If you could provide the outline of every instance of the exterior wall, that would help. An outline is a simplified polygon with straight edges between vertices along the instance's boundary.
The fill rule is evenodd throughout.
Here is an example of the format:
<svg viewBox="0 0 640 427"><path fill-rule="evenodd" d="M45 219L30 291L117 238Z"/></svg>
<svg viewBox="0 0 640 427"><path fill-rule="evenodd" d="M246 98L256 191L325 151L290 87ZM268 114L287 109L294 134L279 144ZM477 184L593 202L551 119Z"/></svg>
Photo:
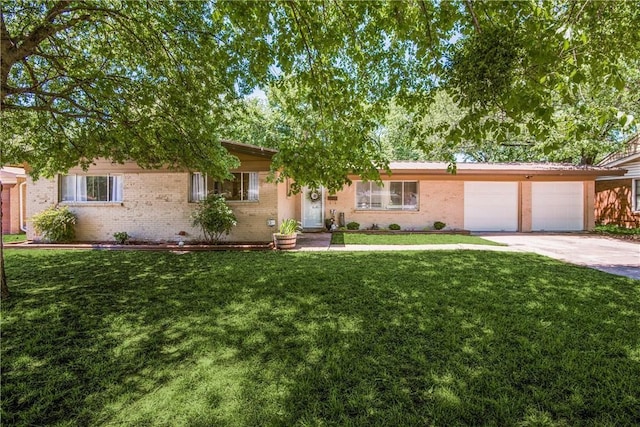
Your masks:
<svg viewBox="0 0 640 427"><path fill-rule="evenodd" d="M300 208L297 195L290 195L288 181L283 183L279 183L277 187L278 199L277 201L278 211L276 219L276 224L273 228L273 232L276 232L280 223L285 219L292 218L300 218L299 211L300 213Z"/></svg>
<svg viewBox="0 0 640 427"><path fill-rule="evenodd" d="M640 227L640 211L633 212L633 179L640 179L640 160L633 160L621 163L619 167L626 169L626 173L621 177L611 177L605 176L598 179L595 184L595 222L603 224L613 224L625 227Z"/></svg>
<svg viewBox="0 0 640 427"><path fill-rule="evenodd" d="M125 231L137 240L160 241L198 240L202 237L200 231L192 227L190 218L196 204L188 202L189 192L189 172L163 169L159 170L143 170L133 163L113 164L108 161L97 161L88 174L118 173L123 175L123 201L115 203L67 203L78 216L77 239L87 241L112 241L114 232ZM336 219L344 212L345 223L356 221L364 228L370 228L374 223L384 228L395 222L405 229L423 230L437 221L446 222L446 229L464 229L464 186L466 181L506 181L519 183L518 230L526 232L531 231L532 219L531 207L532 203L531 183L535 181L583 181L585 195L584 212L585 229L593 228L594 194L596 190L592 176L550 176L480 173L476 174L440 175L403 172L384 180L403 181L418 181L419 202L417 211L383 210L356 210L355 183L332 195L325 193L324 201L325 218L330 218L332 209L336 210ZM240 154L241 166L237 171L259 171L259 202L228 202L238 219L238 224L225 239L229 241L270 241L280 222L287 217L301 220L302 194L288 195L288 183L275 184L267 181L270 163L268 159ZM59 202L58 179L34 181L28 178L27 218ZM39 239L28 223L28 239ZM68 172L80 174L85 172L76 168ZM275 220L275 226L269 226L270 220Z"/></svg>
<svg viewBox="0 0 640 427"><path fill-rule="evenodd" d="M406 230L421 230L431 227L436 220L446 223L446 229L455 230L464 229L464 182L469 181L514 181L519 183L518 230L524 232L532 232L532 182L571 181L584 182L584 230L591 230L595 223L593 214L595 185L593 179L582 176L571 177L563 176L503 176L495 177L487 174L470 176L452 175L445 179L431 176L403 174L395 174L390 180L405 181L418 181L419 189L419 207L418 211L372 210L359 210L355 208L355 182L357 178L353 176L354 184L336 193L337 200L329 200L325 197L325 218L331 218L330 210L335 209L337 218L340 212L345 212L345 223L353 221L360 223L361 229L370 228L374 223L385 229L389 224L396 223Z"/></svg>
<svg viewBox="0 0 640 427"><path fill-rule="evenodd" d="M110 168L101 164L89 170L93 174L108 171L112 173L118 168L123 177L123 201L114 203L66 203L78 217L76 236L78 241L113 241L113 232L126 231L134 240L157 241L201 240L202 236L200 230L192 227L190 217L197 204L188 202L189 194L189 172L143 171L131 165L121 165L117 168ZM222 238L228 241L270 241L273 230L268 224L268 219L277 218L278 210L279 186L266 181L269 172L263 171L259 173L259 201L255 202L228 201L239 222L229 235ZM51 180L40 179L36 182L29 180L28 218L59 202L58 178ZM39 239L32 227L28 227L28 236L30 240ZM74 169L68 173L81 173L83 171ZM247 166L241 170L251 170Z"/></svg>
<svg viewBox="0 0 640 427"><path fill-rule="evenodd" d="M519 189L520 193L519 197L520 201L519 208L519 231L524 232L532 232L532 183L529 181L524 181L520 183Z"/></svg>
<svg viewBox="0 0 640 427"><path fill-rule="evenodd" d="M26 210L25 212L26 199L25 186L21 185L27 180L23 177L15 177L15 183L8 184L3 182L2 203L2 227L3 233L10 234L17 234L22 232L21 227L21 216L26 219ZM23 193L22 204L21 203L21 192Z"/></svg>
<svg viewBox="0 0 640 427"><path fill-rule="evenodd" d="M632 186L633 180L629 178L627 179L612 179L596 181L595 186L595 222L605 224L614 224L626 227L640 227L640 212L633 212L632 193L633 195Z"/></svg>
<svg viewBox="0 0 640 427"><path fill-rule="evenodd" d="M11 234L12 226L15 221L12 217L12 204L11 202L13 190L16 185L14 184L2 184L2 192L0 196L2 199L2 232L7 234Z"/></svg>
<svg viewBox="0 0 640 427"><path fill-rule="evenodd" d="M584 193L584 201L583 205L585 214L584 215L584 229L591 231L595 226L595 181L586 181L582 184L584 184L583 195Z"/></svg>
<svg viewBox="0 0 640 427"><path fill-rule="evenodd" d="M435 221L441 221L447 224L446 229L464 229L464 182L456 181L423 181L419 183L420 189L420 210L424 210L423 228L426 226L431 227Z"/></svg>
<svg viewBox="0 0 640 427"><path fill-rule="evenodd" d="M361 228L370 228L374 223L384 229L393 223L397 223L404 229L422 230L426 227L431 227L435 221L441 221L447 224L446 229L462 229L464 224L464 207L463 203L464 181L424 181L419 181L418 188L419 195L418 210L414 211L388 210L360 210L355 208L356 197L354 184L336 193L337 200L325 200L325 217L330 218L330 210L335 208L337 218L340 212L344 212L346 224L353 221L360 223Z"/></svg>
<svg viewBox="0 0 640 427"><path fill-rule="evenodd" d="M18 183L12 187L10 193L11 204L10 215L11 219L10 234L16 234L21 232L20 227L20 211L21 207L20 202L20 194L21 188L20 184L26 180L23 178L17 178Z"/></svg>

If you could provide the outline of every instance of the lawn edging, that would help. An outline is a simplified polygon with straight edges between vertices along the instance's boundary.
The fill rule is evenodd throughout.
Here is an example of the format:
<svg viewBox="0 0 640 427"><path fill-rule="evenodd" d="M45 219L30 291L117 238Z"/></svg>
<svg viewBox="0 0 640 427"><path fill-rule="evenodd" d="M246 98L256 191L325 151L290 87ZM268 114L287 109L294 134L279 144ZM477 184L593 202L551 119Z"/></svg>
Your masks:
<svg viewBox="0 0 640 427"><path fill-rule="evenodd" d="M351 233L358 234L356 233L373 234L436 234L448 234L465 235L469 235L472 233L468 230L374 230L361 229L357 230L336 230L331 233Z"/></svg>
<svg viewBox="0 0 640 427"><path fill-rule="evenodd" d="M240 243L209 245L205 244L186 244L182 245L163 243L150 243L146 244L138 243L126 244L81 242L75 243L47 243L23 242L21 243L12 245L11 249L67 249L90 250L134 251L175 251L192 252L215 251L258 251L273 250L274 246L273 242L262 242Z"/></svg>

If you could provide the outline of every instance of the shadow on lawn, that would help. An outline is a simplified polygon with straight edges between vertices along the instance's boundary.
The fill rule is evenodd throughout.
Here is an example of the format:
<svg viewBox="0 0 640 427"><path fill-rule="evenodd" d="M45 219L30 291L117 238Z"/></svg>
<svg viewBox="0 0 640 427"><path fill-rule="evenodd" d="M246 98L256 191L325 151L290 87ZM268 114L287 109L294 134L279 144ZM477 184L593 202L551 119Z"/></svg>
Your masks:
<svg viewBox="0 0 640 427"><path fill-rule="evenodd" d="M591 423L630 424L640 422L640 336L640 299L638 282L529 255L474 252L409 253L217 253L69 252L7 253L7 266L14 292L12 301L3 305L2 380L2 420L6 424L245 425L343 424L368 425Z"/></svg>

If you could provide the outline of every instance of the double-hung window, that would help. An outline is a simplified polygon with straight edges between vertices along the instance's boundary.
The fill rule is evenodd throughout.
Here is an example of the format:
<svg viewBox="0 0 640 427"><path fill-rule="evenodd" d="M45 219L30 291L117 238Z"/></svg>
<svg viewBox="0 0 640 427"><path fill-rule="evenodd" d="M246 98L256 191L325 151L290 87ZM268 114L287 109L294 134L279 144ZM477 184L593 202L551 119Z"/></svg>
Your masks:
<svg viewBox="0 0 640 427"><path fill-rule="evenodd" d="M418 210L418 183L415 181L386 181L381 185L374 182L361 182L356 182L356 209L367 210Z"/></svg>
<svg viewBox="0 0 640 427"><path fill-rule="evenodd" d="M194 202L204 200L207 194L211 193L223 195L227 201L259 201L259 181L257 172L244 172L240 173L233 173L233 180L216 181L204 174L200 173L193 173L191 176L190 201Z"/></svg>
<svg viewBox="0 0 640 427"><path fill-rule="evenodd" d="M122 175L61 175L59 180L60 186L60 202L121 202L123 199L123 179Z"/></svg>
<svg viewBox="0 0 640 427"><path fill-rule="evenodd" d="M633 207L634 211L639 212L640 212L640 179L635 179L631 182L633 182Z"/></svg>

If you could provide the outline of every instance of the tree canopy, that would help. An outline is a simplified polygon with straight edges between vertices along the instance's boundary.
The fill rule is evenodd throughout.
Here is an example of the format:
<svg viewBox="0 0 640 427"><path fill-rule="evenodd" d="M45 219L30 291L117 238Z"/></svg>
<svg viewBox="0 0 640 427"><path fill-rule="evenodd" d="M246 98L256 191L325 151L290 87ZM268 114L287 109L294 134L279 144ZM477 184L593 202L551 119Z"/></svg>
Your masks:
<svg viewBox="0 0 640 427"><path fill-rule="evenodd" d="M579 1L481 2L473 0L397 2L218 1L146 2L88 0L16 1L2 3L0 67L3 146L1 163L29 162L35 174L51 175L77 164L88 165L95 157L109 157L119 162L129 158L148 168L162 164L204 171L222 178L236 162L218 143L234 126L240 101L256 87L272 86L283 128L271 134L280 151L273 164L301 185L322 183L333 189L340 187L351 172L373 179L386 164L383 147L375 137L391 99L419 121L431 110L437 92L449 94L463 114L442 133L450 144L503 143L524 132L537 142L550 141L546 153L563 148L568 141L591 141L634 129L637 122L638 81L631 71L640 64L640 12L635 2Z"/></svg>

